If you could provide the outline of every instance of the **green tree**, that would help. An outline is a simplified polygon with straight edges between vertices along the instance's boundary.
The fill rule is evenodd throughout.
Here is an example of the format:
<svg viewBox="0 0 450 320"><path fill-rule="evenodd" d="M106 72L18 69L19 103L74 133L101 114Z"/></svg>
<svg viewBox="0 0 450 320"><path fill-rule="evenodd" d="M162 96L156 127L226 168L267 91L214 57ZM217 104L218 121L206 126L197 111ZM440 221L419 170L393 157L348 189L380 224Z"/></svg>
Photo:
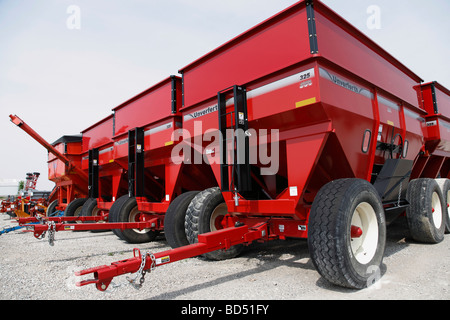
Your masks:
<svg viewBox="0 0 450 320"><path fill-rule="evenodd" d="M19 181L18 189L18 193L20 193L23 189L24 191L25 185L25 181L21 180L23 181Z"/></svg>

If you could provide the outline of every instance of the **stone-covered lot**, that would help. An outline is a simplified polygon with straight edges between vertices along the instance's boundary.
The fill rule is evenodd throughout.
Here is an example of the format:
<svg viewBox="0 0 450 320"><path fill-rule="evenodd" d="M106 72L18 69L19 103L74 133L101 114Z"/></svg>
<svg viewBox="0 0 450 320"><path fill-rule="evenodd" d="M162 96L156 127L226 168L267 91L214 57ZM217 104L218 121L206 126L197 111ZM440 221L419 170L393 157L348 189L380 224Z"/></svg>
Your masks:
<svg viewBox="0 0 450 320"><path fill-rule="evenodd" d="M450 235L446 235L444 242L437 245L427 245L414 242L410 237L405 220L402 218L388 228L388 239L381 279L375 286L359 291L348 290L330 285L317 273L309 257L307 242L303 240L274 241L270 243L253 245L240 256L232 260L216 262L207 261L201 258L192 258L157 268L151 273L147 273L142 289L138 290L127 284L126 276L117 277L106 293L98 291L93 285L77 288L74 283L80 278L74 276L74 271L102 265L133 257L133 248L138 248L143 252L157 252L170 249L162 234L155 242L138 245L131 245L120 240L111 232L57 232L55 246L49 246L47 239L36 240L31 233L16 231L0 236L0 299L5 300L193 300L298 300L321 299L417 299L450 300ZM0 216L0 230L5 227L16 226L7 214Z"/></svg>

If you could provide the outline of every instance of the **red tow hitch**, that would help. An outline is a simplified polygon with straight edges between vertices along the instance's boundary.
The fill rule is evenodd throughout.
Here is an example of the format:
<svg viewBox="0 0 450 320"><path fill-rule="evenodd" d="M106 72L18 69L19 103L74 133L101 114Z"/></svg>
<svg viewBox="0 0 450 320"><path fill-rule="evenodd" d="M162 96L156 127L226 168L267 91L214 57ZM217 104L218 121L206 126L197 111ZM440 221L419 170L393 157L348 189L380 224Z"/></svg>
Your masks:
<svg viewBox="0 0 450 320"><path fill-rule="evenodd" d="M128 281L133 285L138 288L143 284L145 273L151 271L156 267L218 250L227 250L233 246L240 244L244 244L248 245L257 240L263 239L268 240L268 227L267 223L262 223L251 228L246 225L224 229L204 234L198 235L198 243L154 254L148 253L142 256L139 249L133 249L134 257L130 259L115 262L108 266L101 266L88 269L74 273L77 277L89 274L93 274L95 279L81 281L77 283L79 287L94 283L99 291L106 291L114 277L130 273L137 273L137 277Z"/></svg>
<svg viewBox="0 0 450 320"><path fill-rule="evenodd" d="M142 262L142 257L141 253L139 249L133 249L134 258L120 261L112 263L110 266L106 266L106 265L88 269L81 271L75 273L76 276L81 276L93 273L95 278L96 279L87 280L79 282L76 285L79 287L84 286L90 284L95 284L97 289L101 291L105 291L109 286L113 278L120 275L130 273L134 273L138 271ZM152 264L152 261L148 261L146 256L144 268L147 267L147 263Z"/></svg>

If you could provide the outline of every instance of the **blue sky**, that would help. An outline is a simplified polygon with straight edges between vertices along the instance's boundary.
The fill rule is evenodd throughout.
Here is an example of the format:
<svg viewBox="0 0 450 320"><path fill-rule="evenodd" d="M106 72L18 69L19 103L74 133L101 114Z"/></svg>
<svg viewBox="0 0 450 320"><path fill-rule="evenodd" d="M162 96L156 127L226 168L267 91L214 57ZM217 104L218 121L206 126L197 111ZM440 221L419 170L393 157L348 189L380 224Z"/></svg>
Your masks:
<svg viewBox="0 0 450 320"><path fill-rule="evenodd" d="M27 171L38 171L42 173L37 189L51 189L54 185L47 180L46 151L8 120L9 113L17 114L51 143L66 134L76 134L110 114L111 109L182 68L206 53L297 1L281 0L107 0L0 0L0 134L1 139L0 178L24 179ZM366 34L426 81L437 80L450 89L450 78L447 58L450 52L450 20L448 16L450 5L448 0L421 1L417 0L324 0L323 2ZM68 30L66 23L69 16L67 9L71 4L80 7L81 30ZM369 30L367 26L369 5L377 5L381 10L381 29Z"/></svg>

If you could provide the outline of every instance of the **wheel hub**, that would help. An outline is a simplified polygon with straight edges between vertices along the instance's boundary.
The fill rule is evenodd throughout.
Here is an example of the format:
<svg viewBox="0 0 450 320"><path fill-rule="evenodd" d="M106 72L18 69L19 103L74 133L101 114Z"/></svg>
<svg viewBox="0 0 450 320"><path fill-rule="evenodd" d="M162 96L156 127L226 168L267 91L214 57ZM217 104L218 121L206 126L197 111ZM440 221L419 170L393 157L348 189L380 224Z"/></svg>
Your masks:
<svg viewBox="0 0 450 320"><path fill-rule="evenodd" d="M432 214L433 222L436 228L439 229L441 226L443 221L442 216L442 208L439 196L435 191L432 196Z"/></svg>
<svg viewBox="0 0 450 320"><path fill-rule="evenodd" d="M351 245L352 253L357 261L362 264L366 264L370 262L375 255L378 246L379 228L375 212L372 206L368 202L359 204L353 214L350 231Z"/></svg>

